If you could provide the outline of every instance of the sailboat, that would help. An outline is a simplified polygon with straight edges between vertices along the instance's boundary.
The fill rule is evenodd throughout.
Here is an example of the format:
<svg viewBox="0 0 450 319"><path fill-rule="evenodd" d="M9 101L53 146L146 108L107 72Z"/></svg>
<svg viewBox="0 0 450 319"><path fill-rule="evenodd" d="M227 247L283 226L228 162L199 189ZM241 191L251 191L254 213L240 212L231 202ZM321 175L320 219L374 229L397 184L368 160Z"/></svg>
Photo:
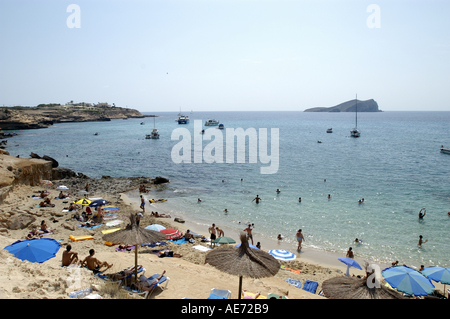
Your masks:
<svg viewBox="0 0 450 319"><path fill-rule="evenodd" d="M154 117L154 127L151 133L152 134L146 134L146 139L159 139L159 133L157 129L155 127L155 118L157 117Z"/></svg>
<svg viewBox="0 0 450 319"><path fill-rule="evenodd" d="M356 97L356 113L355 117L356 115L355 121L356 119L355 127L356 128L354 128L350 131L351 137L360 137L360 132L357 128L357 94Z"/></svg>

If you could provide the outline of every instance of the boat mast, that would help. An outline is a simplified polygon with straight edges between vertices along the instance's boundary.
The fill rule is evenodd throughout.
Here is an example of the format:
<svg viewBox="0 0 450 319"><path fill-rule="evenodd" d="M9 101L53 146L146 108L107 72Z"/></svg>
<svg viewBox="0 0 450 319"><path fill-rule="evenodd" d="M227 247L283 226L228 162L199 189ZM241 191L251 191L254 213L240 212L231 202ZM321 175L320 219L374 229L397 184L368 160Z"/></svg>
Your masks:
<svg viewBox="0 0 450 319"><path fill-rule="evenodd" d="M357 93L356 95L356 116L355 114L356 118L356 124L355 128L357 128Z"/></svg>

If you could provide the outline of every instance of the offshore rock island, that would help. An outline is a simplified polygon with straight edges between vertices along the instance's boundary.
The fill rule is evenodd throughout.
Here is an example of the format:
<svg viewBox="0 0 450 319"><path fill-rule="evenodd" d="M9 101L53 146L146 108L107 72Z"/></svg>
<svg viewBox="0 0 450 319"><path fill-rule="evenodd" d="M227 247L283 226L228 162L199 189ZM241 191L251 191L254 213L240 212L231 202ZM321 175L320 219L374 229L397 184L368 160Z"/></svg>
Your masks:
<svg viewBox="0 0 450 319"><path fill-rule="evenodd" d="M357 106L358 112L383 112L378 109L378 105L376 101L372 99L363 101L355 99L348 101L332 107L318 107L310 108L303 111L306 112L356 112L356 100L357 102Z"/></svg>
<svg viewBox="0 0 450 319"><path fill-rule="evenodd" d="M0 130L11 130L32 129L47 128L55 123L72 122L105 121L109 121L113 119L142 118L146 117L138 111L128 108L117 107L113 104L112 106L107 103L99 103L95 104L87 103L76 103L70 102L64 105L58 104L40 104L37 106L32 106L26 107L22 106L6 107L0 107Z"/></svg>

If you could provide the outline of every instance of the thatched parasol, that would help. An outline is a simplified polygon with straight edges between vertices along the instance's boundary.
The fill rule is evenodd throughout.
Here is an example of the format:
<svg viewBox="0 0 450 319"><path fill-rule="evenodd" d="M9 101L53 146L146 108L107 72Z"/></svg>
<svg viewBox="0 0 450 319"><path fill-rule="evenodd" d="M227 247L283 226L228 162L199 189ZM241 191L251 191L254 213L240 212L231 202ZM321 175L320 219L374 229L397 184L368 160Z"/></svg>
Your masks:
<svg viewBox="0 0 450 319"><path fill-rule="evenodd" d="M329 279L323 282L322 285L324 296L331 299L405 299L402 294L394 290L388 288L381 284L379 288L369 288L367 285L367 276L360 278L342 276Z"/></svg>
<svg viewBox="0 0 450 319"><path fill-rule="evenodd" d="M249 248L249 245L245 233L241 233L240 238L242 244L238 247L231 246L219 248L209 252L206 256L205 262L224 272L234 275L239 276L239 299L241 298L242 284L242 277L259 278L274 276L280 270L280 263L271 255L261 250Z"/></svg>
<svg viewBox="0 0 450 319"><path fill-rule="evenodd" d="M116 243L120 243L124 245L135 245L135 280L137 280L137 264L138 245L148 243L160 241L165 239L166 235L162 233L152 230L141 228L137 225L136 220L136 214L130 214L130 225L125 229L120 230L103 236L102 239L106 241Z"/></svg>

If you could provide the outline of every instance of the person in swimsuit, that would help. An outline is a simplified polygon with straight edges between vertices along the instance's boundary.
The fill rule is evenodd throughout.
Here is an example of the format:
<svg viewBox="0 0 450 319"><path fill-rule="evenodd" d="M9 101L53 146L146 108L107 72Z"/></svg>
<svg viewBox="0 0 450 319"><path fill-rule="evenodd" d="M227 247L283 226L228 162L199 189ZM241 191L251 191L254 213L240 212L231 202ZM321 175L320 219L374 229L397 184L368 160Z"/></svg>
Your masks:
<svg viewBox="0 0 450 319"><path fill-rule="evenodd" d="M140 195L141 200L140 209L141 207L143 214L145 211L145 201L142 195Z"/></svg>
<svg viewBox="0 0 450 319"><path fill-rule="evenodd" d="M247 232L247 240L250 239L251 239L252 244L253 246L253 242L252 231L254 227L254 224L248 224L248 227L245 229L243 230Z"/></svg>
<svg viewBox="0 0 450 319"><path fill-rule="evenodd" d="M301 246L302 244L303 239L304 241L304 235L303 237L302 231L303 230L299 229L296 235L298 243L298 245L297 250L301 250L302 246Z"/></svg>
<svg viewBox="0 0 450 319"><path fill-rule="evenodd" d="M216 238L216 229L215 224L212 224L212 225L209 229L210 236L211 242L215 240ZM214 245L213 247L215 247L215 242Z"/></svg>
<svg viewBox="0 0 450 319"><path fill-rule="evenodd" d="M257 196L256 194L256 196L252 201L252 202L256 200L257 205L261 199L258 194Z"/></svg>

